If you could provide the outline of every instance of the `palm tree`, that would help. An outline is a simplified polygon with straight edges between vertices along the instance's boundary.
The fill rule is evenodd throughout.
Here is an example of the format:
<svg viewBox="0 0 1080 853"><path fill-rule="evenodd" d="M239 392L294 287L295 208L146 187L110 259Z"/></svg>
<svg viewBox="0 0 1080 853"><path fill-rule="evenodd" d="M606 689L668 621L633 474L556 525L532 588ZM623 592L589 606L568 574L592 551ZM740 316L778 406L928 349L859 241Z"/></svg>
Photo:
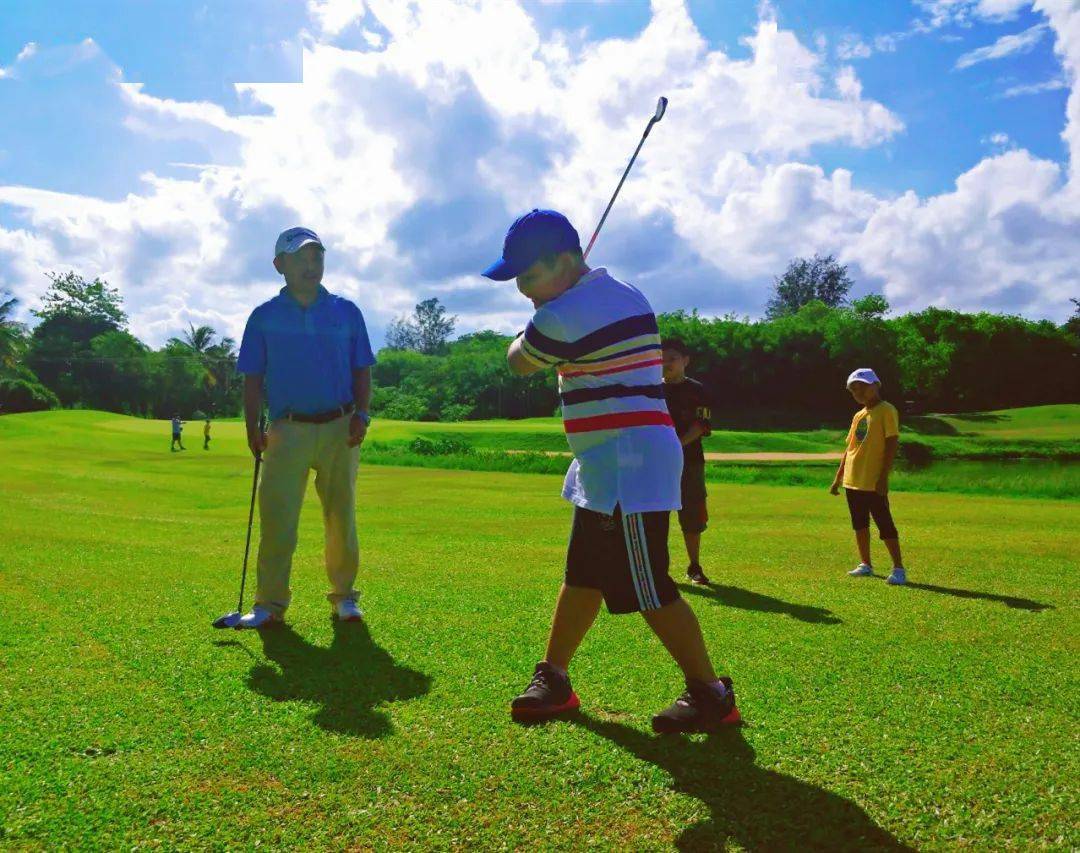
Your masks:
<svg viewBox="0 0 1080 853"><path fill-rule="evenodd" d="M10 368L14 367L22 347L25 330L24 325L14 320L13 315L18 299L6 292L0 292L0 368Z"/></svg>

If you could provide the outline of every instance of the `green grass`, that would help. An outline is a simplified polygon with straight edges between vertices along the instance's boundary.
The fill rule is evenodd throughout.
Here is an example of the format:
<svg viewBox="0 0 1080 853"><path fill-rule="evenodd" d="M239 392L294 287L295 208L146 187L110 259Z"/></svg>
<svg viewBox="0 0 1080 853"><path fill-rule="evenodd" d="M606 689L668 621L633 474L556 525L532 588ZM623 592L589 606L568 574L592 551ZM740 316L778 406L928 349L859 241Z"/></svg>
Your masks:
<svg viewBox="0 0 1080 853"><path fill-rule="evenodd" d="M686 590L719 665L735 677L748 726L713 738L655 739L647 718L679 689L677 672L638 618L601 617L572 667L583 717L538 728L519 728L508 721L507 701L524 683L542 649L563 557L570 510L558 499L559 477L364 466L360 476L361 578L368 628L335 632L326 617L318 503L308 494L295 564L290 628L264 637L210 630L210 620L234 606L252 468L238 434L223 429L211 452L168 453L161 425L84 412L0 417L0 815L0 848L271 847L649 849L898 847L1077 847L1078 710L1076 561L1080 540L1074 503L936 494L896 494L894 504L915 586L901 590L844 577L854 560L844 507L819 489L723 484L711 489L712 530L705 535L706 568L720 584L715 590Z"/></svg>
<svg viewBox="0 0 1080 853"><path fill-rule="evenodd" d="M1080 459L1080 405L1058 405L959 415L928 415L905 418L901 424L904 440L916 440L930 446L937 458L997 459L1019 457ZM378 421L373 437L383 443L406 443L419 436L431 438L448 437L465 438L476 448L490 450L566 450L566 444L560 418L533 418L514 421L503 420L448 423ZM837 452L842 449L846 428L820 428L805 430L769 431L716 429L704 443L706 451L727 453L756 452L795 452L812 453Z"/></svg>

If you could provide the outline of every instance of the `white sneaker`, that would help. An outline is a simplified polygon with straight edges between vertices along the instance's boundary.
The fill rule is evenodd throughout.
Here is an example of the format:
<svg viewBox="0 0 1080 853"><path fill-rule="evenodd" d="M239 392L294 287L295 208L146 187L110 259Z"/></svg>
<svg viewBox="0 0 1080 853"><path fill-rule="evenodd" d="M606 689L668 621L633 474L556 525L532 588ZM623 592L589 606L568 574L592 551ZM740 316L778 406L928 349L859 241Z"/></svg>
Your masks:
<svg viewBox="0 0 1080 853"><path fill-rule="evenodd" d="M343 599L336 604L334 611L335 615L338 620L344 622L362 621L363 614L353 599Z"/></svg>
<svg viewBox="0 0 1080 853"><path fill-rule="evenodd" d="M892 585L904 585L907 583L906 574L906 570L902 567L894 567L886 580L886 583Z"/></svg>
<svg viewBox="0 0 1080 853"><path fill-rule="evenodd" d="M868 564L864 563L860 563L856 568L848 572L848 575L853 577L872 576L874 573L872 567Z"/></svg>
<svg viewBox="0 0 1080 853"><path fill-rule="evenodd" d="M282 617L260 606L254 606L249 614L243 615L235 627L237 630L266 628L282 623Z"/></svg>

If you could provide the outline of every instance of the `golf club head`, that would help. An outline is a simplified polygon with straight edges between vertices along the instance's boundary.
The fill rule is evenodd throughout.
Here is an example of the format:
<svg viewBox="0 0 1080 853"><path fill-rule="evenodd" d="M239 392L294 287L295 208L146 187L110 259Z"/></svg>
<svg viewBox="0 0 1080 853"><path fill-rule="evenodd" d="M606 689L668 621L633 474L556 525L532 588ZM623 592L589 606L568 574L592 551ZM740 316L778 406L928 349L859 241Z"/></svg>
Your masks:
<svg viewBox="0 0 1080 853"><path fill-rule="evenodd" d="M220 629L234 628L239 622L243 615L238 611L233 611L222 616L213 622L213 628Z"/></svg>
<svg viewBox="0 0 1080 853"><path fill-rule="evenodd" d="M665 114L668 103L668 98L661 96L658 101L654 116L652 120L654 123L660 121Z"/></svg>

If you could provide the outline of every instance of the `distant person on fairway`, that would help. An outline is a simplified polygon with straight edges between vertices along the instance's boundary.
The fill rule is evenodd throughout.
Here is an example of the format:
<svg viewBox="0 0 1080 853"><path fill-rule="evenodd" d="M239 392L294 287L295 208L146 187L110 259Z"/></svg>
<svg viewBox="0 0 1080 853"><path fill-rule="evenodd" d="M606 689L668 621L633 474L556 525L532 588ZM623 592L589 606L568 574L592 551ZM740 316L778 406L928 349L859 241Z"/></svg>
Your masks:
<svg viewBox="0 0 1080 853"><path fill-rule="evenodd" d="M359 565L355 497L360 447L369 426L370 366L375 362L361 310L348 299L329 293L322 285L325 248L317 235L307 228L291 228L278 236L273 264L286 283L277 296L254 309L247 323L238 358L238 371L245 375L244 406L249 449L255 456L263 455L263 473L259 493L260 539L257 562L257 586L253 610L242 618L237 628L262 628L281 622L291 599L289 580L302 504L310 469L316 470L315 487L322 504L325 533L325 566L331 589L328 597L337 620L361 620L354 583ZM271 425L266 435L258 427L265 385Z"/></svg>
<svg viewBox="0 0 1080 853"><path fill-rule="evenodd" d="M575 456L567 472L562 495L575 506L564 579L555 610L546 652L526 690L511 702L511 716L520 721L547 719L580 706L566 669L605 601L611 614L640 612L683 671L687 691L652 720L654 731L706 731L740 720L730 679L716 677L698 622L669 575L668 530L670 511L679 509L682 451L664 400L660 340L655 315L646 298L636 288L613 279L603 268L590 270L584 262L577 232L561 213L535 209L513 222L506 236L501 258L482 274L497 281L516 280L518 290L532 302L537 312L507 352L509 367L517 376L557 368L565 432Z"/></svg>
<svg viewBox="0 0 1080 853"><path fill-rule="evenodd" d="M211 437L211 420L208 416L205 420L203 431L204 433L204 449L208 451Z"/></svg>
<svg viewBox="0 0 1080 853"><path fill-rule="evenodd" d="M847 381L847 389L862 408L854 415L838 470L830 489L831 494L837 495L842 484L844 488L861 563L849 575L857 577L873 575L870 548L869 522L872 516L892 560L893 568L886 581L891 585L906 584L906 571L903 565L897 530L892 518L888 497L888 478L898 449L899 421L897 409L880 397L881 383L873 369L861 368L851 373Z"/></svg>
<svg viewBox="0 0 1080 853"><path fill-rule="evenodd" d="M665 399L683 450L683 463L681 483L681 508L677 514L689 561L686 577L696 585L709 585L709 581L700 564L701 535L707 529L708 517L705 478L705 458L701 439L711 434L711 414L707 391L701 383L685 375L691 359L685 345L680 339L671 338L663 341L663 370Z"/></svg>
<svg viewBox="0 0 1080 853"><path fill-rule="evenodd" d="M178 444L180 450L185 450L182 441L182 429L184 423L178 414L174 414L171 420L172 436L171 451L176 451Z"/></svg>

